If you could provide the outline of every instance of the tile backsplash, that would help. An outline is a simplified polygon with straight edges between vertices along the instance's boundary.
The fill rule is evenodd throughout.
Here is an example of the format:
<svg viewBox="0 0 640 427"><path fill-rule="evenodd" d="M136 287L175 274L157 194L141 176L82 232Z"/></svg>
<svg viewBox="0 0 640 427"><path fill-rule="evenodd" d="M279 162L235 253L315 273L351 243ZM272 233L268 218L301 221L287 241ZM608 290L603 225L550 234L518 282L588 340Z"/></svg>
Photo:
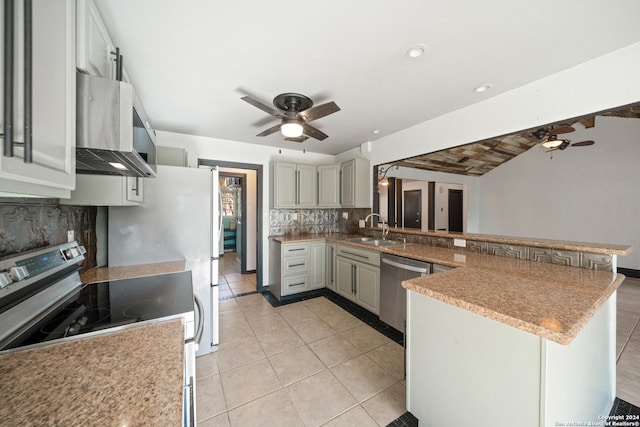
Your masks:
<svg viewBox="0 0 640 427"><path fill-rule="evenodd" d="M88 250L82 268L95 266L96 244L96 216L97 208L93 207L60 205L57 199L17 198L0 198L0 258L33 249L64 243L67 241L67 232L72 229L75 234L75 239Z"/></svg>
<svg viewBox="0 0 640 427"><path fill-rule="evenodd" d="M351 209L345 209L337 208L333 209L270 209L270 224L269 235L279 235L317 233L355 233L358 228L358 221L365 218L371 211L369 208ZM347 219L343 216L346 212Z"/></svg>

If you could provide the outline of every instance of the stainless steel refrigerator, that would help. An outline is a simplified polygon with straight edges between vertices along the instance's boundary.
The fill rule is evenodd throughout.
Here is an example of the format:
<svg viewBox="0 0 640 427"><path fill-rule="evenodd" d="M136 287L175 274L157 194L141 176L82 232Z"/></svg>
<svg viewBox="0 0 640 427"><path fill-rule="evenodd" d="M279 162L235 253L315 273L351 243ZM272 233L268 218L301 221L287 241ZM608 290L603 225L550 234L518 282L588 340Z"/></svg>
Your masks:
<svg viewBox="0 0 640 427"><path fill-rule="evenodd" d="M204 318L204 330L196 355L201 355L218 350L218 244L221 225L218 172L217 167L202 169L168 166L158 166L157 177L143 180L144 202L142 206L130 207L110 207L108 213L108 266L121 266L179 260L186 259L186 268L192 271L194 293L203 306Z"/></svg>

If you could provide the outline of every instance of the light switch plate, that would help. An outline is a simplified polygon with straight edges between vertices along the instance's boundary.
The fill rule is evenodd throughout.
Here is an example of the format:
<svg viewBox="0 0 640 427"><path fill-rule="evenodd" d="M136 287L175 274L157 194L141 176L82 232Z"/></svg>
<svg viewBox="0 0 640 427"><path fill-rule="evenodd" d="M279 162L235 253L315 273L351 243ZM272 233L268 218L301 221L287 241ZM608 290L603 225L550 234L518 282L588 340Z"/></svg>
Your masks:
<svg viewBox="0 0 640 427"><path fill-rule="evenodd" d="M342 218L344 219L348 219L349 215L348 212L342 212Z"/></svg>
<svg viewBox="0 0 640 427"><path fill-rule="evenodd" d="M70 242L74 241L75 239L75 235L74 230L68 230L67 235L67 241Z"/></svg>
<svg viewBox="0 0 640 427"><path fill-rule="evenodd" d="M296 220L298 219L298 214L296 213L291 213L291 219L295 221Z"/></svg>
<svg viewBox="0 0 640 427"><path fill-rule="evenodd" d="M359 228L365 228L365 220L359 220Z"/></svg>

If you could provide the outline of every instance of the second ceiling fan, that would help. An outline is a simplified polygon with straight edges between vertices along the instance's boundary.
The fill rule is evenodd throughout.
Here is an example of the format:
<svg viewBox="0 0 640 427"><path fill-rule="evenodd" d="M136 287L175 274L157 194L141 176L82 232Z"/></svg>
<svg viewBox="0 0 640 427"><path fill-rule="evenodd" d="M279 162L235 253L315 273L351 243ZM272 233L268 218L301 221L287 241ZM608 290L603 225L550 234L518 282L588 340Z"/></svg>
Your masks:
<svg viewBox="0 0 640 427"><path fill-rule="evenodd" d="M545 129L543 128L537 130L532 134L541 141L542 146L548 149L548 151L563 150L570 146L576 146L576 147L593 145L596 141L590 140L573 143L568 139L560 138L557 135L574 132L576 130L571 126L557 126L559 127Z"/></svg>
<svg viewBox="0 0 640 427"><path fill-rule="evenodd" d="M274 126L256 135L259 136L267 136L277 132L281 131L287 141L302 142L310 137L321 141L327 138L328 135L316 128L308 124L308 123L341 110L334 101L313 107L313 101L307 96L295 93L284 93L274 97L273 104L276 108L271 107L249 96L245 96L240 99L275 117L281 119L281 123Z"/></svg>

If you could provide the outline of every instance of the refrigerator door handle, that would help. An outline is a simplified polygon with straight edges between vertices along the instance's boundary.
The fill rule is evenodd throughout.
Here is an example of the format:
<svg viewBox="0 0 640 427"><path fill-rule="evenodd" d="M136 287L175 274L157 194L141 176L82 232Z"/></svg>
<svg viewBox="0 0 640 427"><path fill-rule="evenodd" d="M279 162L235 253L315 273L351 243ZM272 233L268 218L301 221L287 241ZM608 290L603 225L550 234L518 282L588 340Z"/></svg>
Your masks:
<svg viewBox="0 0 640 427"><path fill-rule="evenodd" d="M197 296L193 295L198 313L198 318L199 320L195 336L195 342L198 346L202 339L204 327L204 309L202 303Z"/></svg>

